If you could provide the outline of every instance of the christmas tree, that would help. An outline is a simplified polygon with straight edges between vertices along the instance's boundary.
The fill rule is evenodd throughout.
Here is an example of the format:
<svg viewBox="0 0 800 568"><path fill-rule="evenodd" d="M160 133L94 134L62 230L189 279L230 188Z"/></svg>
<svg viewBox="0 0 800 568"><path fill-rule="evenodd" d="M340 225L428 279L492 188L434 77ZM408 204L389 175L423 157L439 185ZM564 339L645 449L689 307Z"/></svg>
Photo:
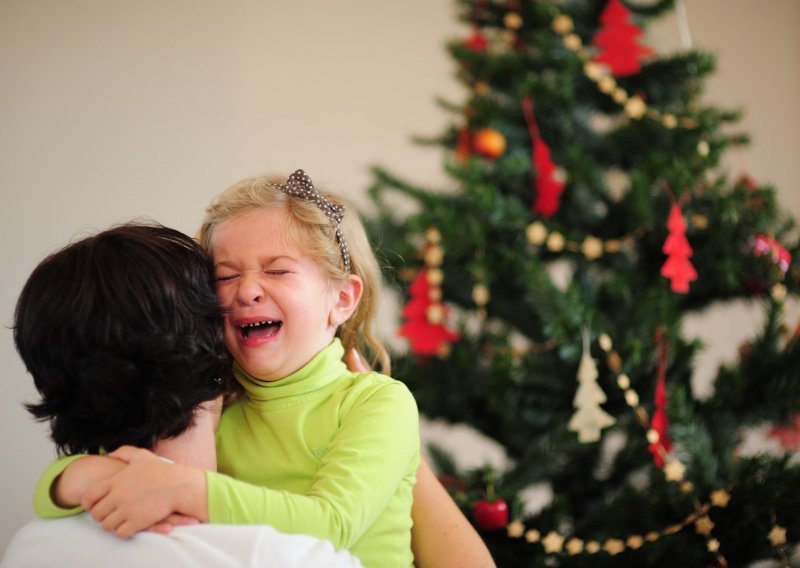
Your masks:
<svg viewBox="0 0 800 568"><path fill-rule="evenodd" d="M800 538L800 470L787 455L741 453L742 430L750 424L775 424L775 435L796 446L796 413L800 407L800 330L789 329L783 317L786 298L799 292L795 222L780 210L772 187L726 173L719 163L726 151L749 140L732 129L740 115L702 102L703 81L714 69L714 56L696 48L664 56L644 44L641 32L649 22L674 8L672 0L633 4L614 0L531 1L505 0L458 0L465 32L448 46L467 93L463 101L441 101L452 120L444 133L420 142L446 148L445 169L453 184L441 189L425 187L376 166L371 193L376 209L368 225L393 281L405 296L402 331L410 350L395 355L395 375L409 384L424 415L469 425L502 445L514 462L508 470L457 470L445 447L434 448L439 473L486 540L500 566L745 566L763 557L785 561ZM712 396L697 397L691 385L700 343L682 336L681 320L719 301L745 297L765 309L765 325L739 351L739 359L718 369ZM525 504L526 489L545 484L553 497L535 511ZM398 198L414 205L410 213L397 205Z"/></svg>

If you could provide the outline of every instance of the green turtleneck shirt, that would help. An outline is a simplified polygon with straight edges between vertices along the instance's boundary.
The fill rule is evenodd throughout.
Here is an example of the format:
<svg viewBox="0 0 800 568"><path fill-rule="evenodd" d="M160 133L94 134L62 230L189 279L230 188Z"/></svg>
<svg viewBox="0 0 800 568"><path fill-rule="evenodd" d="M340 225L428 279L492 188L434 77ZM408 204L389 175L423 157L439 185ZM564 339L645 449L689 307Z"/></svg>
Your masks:
<svg viewBox="0 0 800 568"><path fill-rule="evenodd" d="M244 391L222 415L216 438L219 472L207 472L209 516L213 523L268 524L283 532L308 534L329 540L338 548L347 548L367 567L412 566L411 537L412 490L419 461L419 422L415 400L403 383L374 372L351 373L342 360L343 348L338 338L300 370L276 382L257 381L237 366L236 376Z"/></svg>

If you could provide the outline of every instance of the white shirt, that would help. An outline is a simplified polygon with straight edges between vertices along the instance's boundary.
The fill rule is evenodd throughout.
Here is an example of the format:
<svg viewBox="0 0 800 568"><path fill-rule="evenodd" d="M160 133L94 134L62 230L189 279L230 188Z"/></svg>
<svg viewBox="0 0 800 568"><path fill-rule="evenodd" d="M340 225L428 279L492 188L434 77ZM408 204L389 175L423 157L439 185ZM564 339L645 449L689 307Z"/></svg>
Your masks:
<svg viewBox="0 0 800 568"><path fill-rule="evenodd" d="M168 535L143 532L126 541L104 531L87 513L67 518L34 521L21 528L12 539L0 564L0 568L84 567L141 568L169 567L260 568L361 568L361 563L347 551L336 551L330 542L305 535L291 535L279 532L267 525L226 525L204 524L177 527Z"/></svg>

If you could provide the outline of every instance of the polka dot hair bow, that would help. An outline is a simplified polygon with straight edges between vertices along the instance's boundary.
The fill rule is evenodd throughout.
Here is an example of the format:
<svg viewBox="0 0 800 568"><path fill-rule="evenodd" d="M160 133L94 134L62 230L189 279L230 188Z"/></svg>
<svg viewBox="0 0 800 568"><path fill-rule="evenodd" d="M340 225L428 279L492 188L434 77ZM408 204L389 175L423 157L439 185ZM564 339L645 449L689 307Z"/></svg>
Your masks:
<svg viewBox="0 0 800 568"><path fill-rule="evenodd" d="M298 169L289 176L284 184L272 184L287 194L316 204L331 221L335 230L335 235L341 251L344 267L347 273L351 273L351 265L349 251L340 227L345 213L344 206L334 204L315 189L310 178L302 169Z"/></svg>

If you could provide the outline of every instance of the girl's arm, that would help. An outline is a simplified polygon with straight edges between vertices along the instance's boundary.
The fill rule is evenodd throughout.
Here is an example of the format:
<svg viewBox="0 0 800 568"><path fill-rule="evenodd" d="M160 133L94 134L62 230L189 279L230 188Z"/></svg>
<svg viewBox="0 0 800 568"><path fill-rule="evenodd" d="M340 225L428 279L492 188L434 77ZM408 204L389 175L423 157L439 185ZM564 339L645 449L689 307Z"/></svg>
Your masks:
<svg viewBox="0 0 800 568"><path fill-rule="evenodd" d="M357 541L384 511L402 483L407 483L409 488L418 462L418 416L414 399L406 387L395 381L362 389L331 443L306 494L296 494L235 480L224 475L175 464L166 464L147 451L128 448L111 454L131 461L125 470L95 485L85 493L82 503L104 527L122 537L130 536L175 512L206 521L230 524L269 524L278 530L291 533L304 533L330 540L338 548L345 548Z"/></svg>
<svg viewBox="0 0 800 568"><path fill-rule="evenodd" d="M73 515L82 512L80 505L81 496L86 489L99 480L111 475L124 468L125 464L117 460L103 456L81 454L60 458L50 463L40 477L34 491L33 505L35 513L42 518L56 518Z"/></svg>
<svg viewBox="0 0 800 568"><path fill-rule="evenodd" d="M104 529L126 539L145 529L168 532L170 523L160 523L176 512L185 517L172 516L173 524L187 524L186 516L201 521L208 521L208 511L206 493L206 471L198 467L169 462L147 450L125 445L109 455L129 464L119 472L97 482L84 492L80 503Z"/></svg>
<svg viewBox="0 0 800 568"><path fill-rule="evenodd" d="M496 566L486 545L438 480L426 462L422 460L417 472L417 482L414 489L412 544L416 567L421 568L492 568Z"/></svg>

